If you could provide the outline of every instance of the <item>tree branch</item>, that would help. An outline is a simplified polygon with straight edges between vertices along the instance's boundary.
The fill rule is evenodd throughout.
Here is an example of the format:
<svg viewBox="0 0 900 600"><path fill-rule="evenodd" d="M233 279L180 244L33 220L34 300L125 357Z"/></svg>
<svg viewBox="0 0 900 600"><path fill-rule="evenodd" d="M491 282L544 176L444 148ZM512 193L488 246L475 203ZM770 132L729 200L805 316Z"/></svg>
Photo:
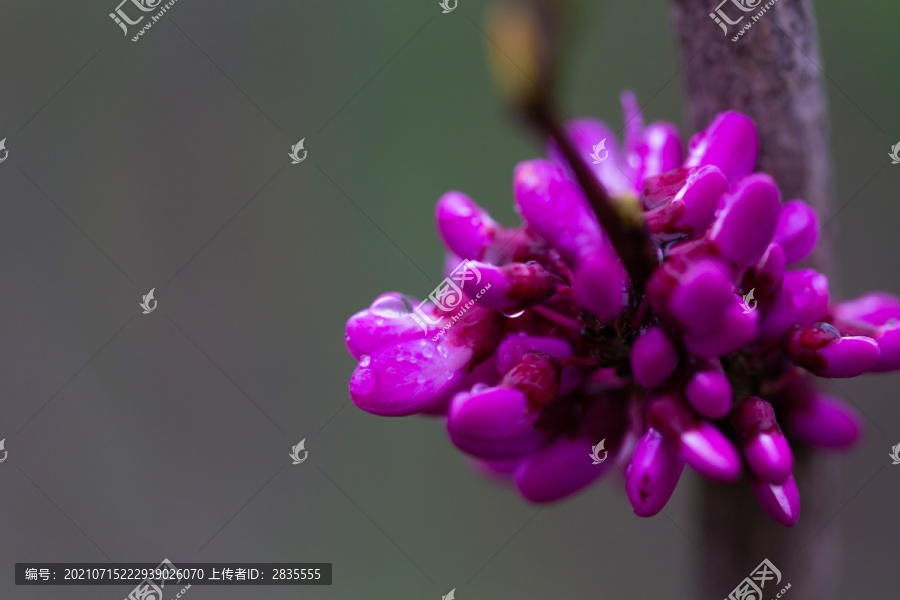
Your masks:
<svg viewBox="0 0 900 600"><path fill-rule="evenodd" d="M810 0L780 0L759 16L767 2L759 2L750 12L744 12L732 1L716 6L718 0L671 0L671 7L683 55L689 99L688 110L695 130L706 126L722 110L737 110L754 118L760 133L759 169L772 175L781 188L783 200L802 198L823 215L827 215L830 188L826 102L823 94L815 24ZM703 546L720 569L718 578L706 555L701 555L696 598L723 598L766 557L783 572L783 584L790 582L802 598L835 599L839 546L835 524L817 531L838 509L833 491L836 484L835 467L798 449L796 456L795 478L803 499L799 524L789 531L774 523L758 508L747 480L731 486L705 482L701 485L698 517ZM812 260L819 270L828 270L830 254L828 240L823 237ZM711 16L719 7L737 25L726 25L727 36ZM732 39L743 26L753 23L735 43Z"/></svg>
<svg viewBox="0 0 900 600"><path fill-rule="evenodd" d="M719 0L672 0L671 4L683 54L689 98L688 107L690 118L695 128L705 127L717 113L726 110L737 110L753 118L759 130L761 145L758 169L772 175L780 187L784 201L801 197L822 214L827 214L830 193L827 108L823 90L815 22L810 0L779 0L735 43L732 38L767 2L762 2L751 12L742 12L730 1L721 7L734 20L743 15L743 20L730 28L726 37L710 16ZM824 256L819 256L816 261L824 265Z"/></svg>
<svg viewBox="0 0 900 600"><path fill-rule="evenodd" d="M560 120L553 115L548 103L542 103L535 107L529 115L537 130L556 142L580 186L630 278L636 297L642 298L647 282L658 264L656 251L650 241L649 233L638 204L629 205L627 200L615 200L611 198L568 138Z"/></svg>

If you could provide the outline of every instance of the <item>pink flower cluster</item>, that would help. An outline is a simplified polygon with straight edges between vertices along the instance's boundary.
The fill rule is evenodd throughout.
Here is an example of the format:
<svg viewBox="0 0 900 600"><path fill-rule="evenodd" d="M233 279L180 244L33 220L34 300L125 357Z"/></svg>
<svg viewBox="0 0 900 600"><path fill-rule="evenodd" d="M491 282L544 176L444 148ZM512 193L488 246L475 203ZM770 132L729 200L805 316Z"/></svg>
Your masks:
<svg viewBox="0 0 900 600"><path fill-rule="evenodd" d="M451 441L491 473L510 479L526 500L549 503L575 493L618 467L624 467L627 494L637 516L653 516L667 504L686 464L713 481L733 482L746 466L759 505L776 521L789 527L798 521L799 505L791 443L841 449L859 440L861 419L844 403L815 389L812 377L845 377L900 368L900 298L877 292L847 302L830 304L827 277L809 268L786 270L811 256L821 228L816 211L801 200L783 201L772 177L755 171L759 141L754 122L742 114L726 111L691 139L685 155L676 127L666 123L644 125L634 97L623 94L626 117L625 140L620 149L612 130L596 119L579 119L567 125L567 134L624 216L638 203L659 257L644 290L637 290L558 149L551 143L548 158L525 161L515 169L513 195L524 225L506 229L460 191L444 194L436 208L437 229L449 252L446 284L426 302L389 292L347 321L346 346L359 363L350 380L350 397L358 407L378 415L401 416L419 413L444 416ZM446 328L447 305L469 306ZM591 151L605 139L606 158ZM457 286L449 276L464 260ZM592 460L601 441L604 461Z"/></svg>

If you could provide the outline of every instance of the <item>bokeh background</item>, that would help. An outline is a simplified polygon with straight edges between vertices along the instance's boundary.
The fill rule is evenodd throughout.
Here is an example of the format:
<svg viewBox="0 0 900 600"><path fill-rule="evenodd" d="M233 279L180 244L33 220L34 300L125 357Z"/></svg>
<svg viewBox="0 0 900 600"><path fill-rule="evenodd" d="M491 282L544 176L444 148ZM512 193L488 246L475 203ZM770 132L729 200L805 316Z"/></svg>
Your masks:
<svg viewBox="0 0 900 600"><path fill-rule="evenodd" d="M186 599L436 599L455 587L459 600L694 598L692 572L715 577L714 559L695 540L696 476L687 472L665 513L646 521L633 516L619 480L607 480L563 504L540 509L471 471L435 418L376 418L348 404L347 381L355 364L343 346L343 322L384 290L424 296L441 280L442 251L433 228L433 204L445 190L464 190L506 224L514 224L510 180L516 162L542 154L541 144L510 118L498 101L484 58L483 2L460 0L456 11L442 15L437 0L360 2L341 0L180 0L135 44L108 17L117 0L0 2L0 136L11 154L0 166L0 432L10 456L0 467L0 598L119 600L131 587L15 587L15 562L303 561L335 563L332 587L192 587ZM894 60L900 5L886 0L857 3L816 1L831 117L835 194L837 295L849 297L874 288L900 293L899 167L886 156L900 137L900 85ZM561 99L570 115L594 114L621 128L620 90L634 89L649 119L673 120L686 134L681 65L663 0L575 2L561 74ZM889 598L900 588L898 561L900 472L886 456L900 439L896 374L843 382L830 389L864 413L869 434L857 449L828 459L838 481L835 516L814 529L842 531L840 597ZM289 449L305 437L309 460L291 467ZM306 161L291 166L287 153L305 137ZM137 303L153 287L159 305L144 316ZM739 582L722 582L722 598ZM790 598L809 598L794 585Z"/></svg>

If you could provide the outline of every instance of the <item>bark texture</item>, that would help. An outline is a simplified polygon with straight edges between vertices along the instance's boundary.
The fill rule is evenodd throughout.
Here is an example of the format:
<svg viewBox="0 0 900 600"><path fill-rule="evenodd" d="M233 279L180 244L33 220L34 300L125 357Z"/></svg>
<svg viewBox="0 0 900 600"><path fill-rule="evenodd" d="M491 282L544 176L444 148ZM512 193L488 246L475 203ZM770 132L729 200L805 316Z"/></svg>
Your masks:
<svg viewBox="0 0 900 600"><path fill-rule="evenodd" d="M681 50L688 95L687 107L693 132L705 126L722 110L736 110L747 114L755 120L760 133L760 157L758 169L772 175L780 187L784 201L800 197L812 204L826 221L832 188L829 173L827 113L814 17L810 0L778 0L761 15L769 0L702 0L669 0ZM770 520L760 509L746 479L732 486L701 483L697 526L704 553L698 554L697 584L698 600L724 598L766 557L780 569L784 578L776 590L771 583L764 589L763 600L773 597L787 583L792 583L789 597L828 600L836 597L841 553L836 523L825 524L837 510L835 489L837 476L827 458L797 451L795 477L801 496L801 515L798 525L788 530ZM813 258L814 266L830 275L829 241L823 237ZM727 35L710 15L720 8L730 21L742 20L728 27ZM736 42L731 40L746 24L753 23ZM737 4L753 8L745 13Z"/></svg>

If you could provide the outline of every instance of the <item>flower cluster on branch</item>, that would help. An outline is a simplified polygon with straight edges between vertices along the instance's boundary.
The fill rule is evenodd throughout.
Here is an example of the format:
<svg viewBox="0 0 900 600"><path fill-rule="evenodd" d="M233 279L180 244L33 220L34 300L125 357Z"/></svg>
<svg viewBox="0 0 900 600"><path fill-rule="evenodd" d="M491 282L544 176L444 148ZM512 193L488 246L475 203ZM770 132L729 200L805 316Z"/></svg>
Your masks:
<svg viewBox="0 0 900 600"><path fill-rule="evenodd" d="M686 152L674 125L658 122L645 127L635 99L623 93L626 127L621 148L609 126L592 118L575 120L565 126L566 149L551 140L547 158L523 162L514 170L513 197L524 224L513 229L500 225L463 192L448 192L437 202L436 228L448 250L447 277L464 263L459 285L445 285L426 302L389 292L347 321L346 346L359 363L350 380L350 397L358 407L377 415L402 416L420 413L444 417L451 442L491 473L511 480L525 499L547 503L571 495L618 468L624 470L627 494L637 516L655 516L671 497L686 464L709 479L733 483L746 468L759 505L779 524L794 526L799 516L799 493L793 477L793 444L844 449L861 437L861 420L850 407L815 388L814 377L843 378L900 368L900 298L878 292L840 303L830 303L827 277L811 268L786 269L809 258L819 236L820 220L814 209L798 198L783 202L773 178L755 171L759 144L755 123L745 115L726 111L690 140ZM643 270L624 260L598 216L597 201L575 175L586 168L606 194L604 207L634 231L642 231L655 256ZM592 460L599 442L610 460ZM448 305L468 307L451 317L444 312ZM629 274L650 273L638 286ZM572 149L585 159L574 166Z"/></svg>

